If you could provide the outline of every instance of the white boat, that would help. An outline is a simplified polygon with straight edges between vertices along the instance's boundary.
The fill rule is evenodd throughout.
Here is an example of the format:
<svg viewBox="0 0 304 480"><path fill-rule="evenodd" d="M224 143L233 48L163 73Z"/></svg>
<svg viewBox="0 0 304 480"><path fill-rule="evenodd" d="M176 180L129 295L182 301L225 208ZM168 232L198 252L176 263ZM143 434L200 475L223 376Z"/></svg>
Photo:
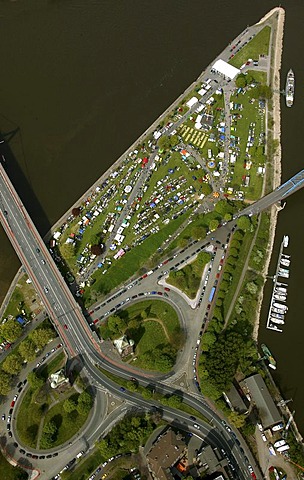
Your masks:
<svg viewBox="0 0 304 480"><path fill-rule="evenodd" d="M284 278L289 278L289 274L288 270L287 272L282 271L282 269L279 269L278 276L280 276Z"/></svg>
<svg viewBox="0 0 304 480"><path fill-rule="evenodd" d="M284 315L286 312L284 310L273 307L271 311L274 313L276 313Z"/></svg>
<svg viewBox="0 0 304 480"><path fill-rule="evenodd" d="M282 258L281 259L280 261L281 265L282 265L286 267L289 267L290 265L290 260Z"/></svg>
<svg viewBox="0 0 304 480"><path fill-rule="evenodd" d="M279 294L287 294L287 288L283 287L276 287L275 289L275 293L276 292Z"/></svg>
<svg viewBox="0 0 304 480"><path fill-rule="evenodd" d="M281 301L286 301L286 297L287 299L286 295L282 295L274 294L274 299Z"/></svg>
<svg viewBox="0 0 304 480"><path fill-rule="evenodd" d="M285 323L283 319L279 319L272 317L270 317L270 321L276 324L284 325L283 324Z"/></svg>
<svg viewBox="0 0 304 480"><path fill-rule="evenodd" d="M273 303L273 307L284 310L285 311L289 310L288 309L288 306L286 305L275 302Z"/></svg>
<svg viewBox="0 0 304 480"><path fill-rule="evenodd" d="M276 282L278 283L275 285L282 287L288 287L288 284L280 282Z"/></svg>
<svg viewBox="0 0 304 480"><path fill-rule="evenodd" d="M282 253L282 257L287 258L285 259L290 259L290 255L285 255L287 254Z"/></svg>
<svg viewBox="0 0 304 480"><path fill-rule="evenodd" d="M271 313L271 317L274 318L282 320L284 320L284 314Z"/></svg>
<svg viewBox="0 0 304 480"><path fill-rule="evenodd" d="M287 248L289 243L289 236L285 235L284 234L283 240L283 244L284 248Z"/></svg>
<svg viewBox="0 0 304 480"><path fill-rule="evenodd" d="M285 91L286 99L286 103L287 107L291 107L293 105L294 101L295 81L295 77L294 73L292 69L290 69L287 74L286 81Z"/></svg>

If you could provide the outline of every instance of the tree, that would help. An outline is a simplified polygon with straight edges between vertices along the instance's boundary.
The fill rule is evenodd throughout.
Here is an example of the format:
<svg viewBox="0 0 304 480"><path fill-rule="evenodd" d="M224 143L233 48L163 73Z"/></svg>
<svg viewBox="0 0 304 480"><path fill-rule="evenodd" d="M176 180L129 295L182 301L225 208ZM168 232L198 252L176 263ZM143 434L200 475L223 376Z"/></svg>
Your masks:
<svg viewBox="0 0 304 480"><path fill-rule="evenodd" d="M188 240L189 239L187 239L183 237L179 239L178 242L178 246L181 248L185 248L188 244L189 243Z"/></svg>
<svg viewBox="0 0 304 480"><path fill-rule="evenodd" d="M44 425L43 430L43 432L49 434L53 435L57 430L57 428L56 423L52 420L50 421Z"/></svg>
<svg viewBox="0 0 304 480"><path fill-rule="evenodd" d="M36 373L38 372L30 372L27 377L29 385L34 389L39 389L43 386L44 382L44 379L39 376L40 375Z"/></svg>
<svg viewBox="0 0 304 480"><path fill-rule="evenodd" d="M39 350L43 348L51 339L55 338L55 332L50 328L38 328L33 331L31 335L31 339Z"/></svg>
<svg viewBox="0 0 304 480"><path fill-rule="evenodd" d="M64 410L68 413L70 413L75 410L76 410L77 406L76 402L71 398L69 398L64 401L63 406Z"/></svg>
<svg viewBox="0 0 304 480"><path fill-rule="evenodd" d="M178 143L178 136L176 135L171 135L170 137L170 141L171 147L173 147L177 145Z"/></svg>
<svg viewBox="0 0 304 480"><path fill-rule="evenodd" d="M146 388L142 391L142 395L144 399L151 399L153 396L153 392L150 390L152 389Z"/></svg>
<svg viewBox="0 0 304 480"><path fill-rule="evenodd" d="M212 233L214 231L218 228L219 224L219 221L215 219L211 219L213 220L210 220L209 225L209 229Z"/></svg>
<svg viewBox="0 0 304 480"><path fill-rule="evenodd" d="M228 418L230 423L236 427L234 428L240 428L244 426L246 421L246 416L243 414L238 414L237 412L233 411L229 413Z"/></svg>
<svg viewBox="0 0 304 480"><path fill-rule="evenodd" d="M92 396L86 391L85 391L81 393L78 398L77 407L76 407L79 414L84 415L88 414L88 413L92 407L93 401Z"/></svg>
<svg viewBox="0 0 304 480"><path fill-rule="evenodd" d="M236 87L239 88L244 88L246 86L247 82L247 80L244 74L239 74L236 79L235 82Z"/></svg>
<svg viewBox="0 0 304 480"><path fill-rule="evenodd" d="M22 359L20 355L18 354L10 354L4 361L2 364L2 369L6 372L10 374L15 375L19 373L21 371L22 367Z"/></svg>
<svg viewBox="0 0 304 480"><path fill-rule="evenodd" d="M114 333L114 334L119 332L123 333L126 327L126 324L124 320L117 315L113 315L108 318L108 323L107 323L109 330Z"/></svg>
<svg viewBox="0 0 304 480"><path fill-rule="evenodd" d="M26 339L20 343L18 350L19 353L25 361L33 361L36 357L36 353L35 351L36 347L34 343L31 339L28 338Z"/></svg>
<svg viewBox="0 0 304 480"><path fill-rule="evenodd" d="M220 200L216 203L215 210L216 212L223 216L228 213L231 213L232 207L228 204L227 200Z"/></svg>
<svg viewBox="0 0 304 480"><path fill-rule="evenodd" d="M205 228L201 226L193 226L191 230L191 234L192 238L199 240L204 239L206 236L206 228Z"/></svg>
<svg viewBox="0 0 304 480"><path fill-rule="evenodd" d="M5 323L1 326L1 332L5 339L9 342L13 342L21 336L22 332L22 328L20 324L14 319L10 319Z"/></svg>
<svg viewBox="0 0 304 480"><path fill-rule="evenodd" d="M102 246L100 245L94 244L96 245L91 245L90 249L91 253L92 254L98 256L102 254Z"/></svg>
<svg viewBox="0 0 304 480"><path fill-rule="evenodd" d="M233 216L229 213L225 213L224 216L224 220L227 222L231 221L232 217Z"/></svg>
<svg viewBox="0 0 304 480"><path fill-rule="evenodd" d="M75 247L74 243L70 242L71 243L65 243L62 245L60 249L62 254L64 258L69 259L73 258L75 254Z"/></svg>
<svg viewBox="0 0 304 480"><path fill-rule="evenodd" d="M3 395L7 395L9 392L11 388L11 383L10 385L11 377L9 374L2 370L0 370L0 394Z"/></svg>
<svg viewBox="0 0 304 480"><path fill-rule="evenodd" d="M203 183L200 188L203 195L208 196L212 191L212 187L207 183Z"/></svg>
<svg viewBox="0 0 304 480"><path fill-rule="evenodd" d="M168 136L164 135L158 139L158 140L157 144L160 150L167 150L170 146L170 140Z"/></svg>
<svg viewBox="0 0 304 480"><path fill-rule="evenodd" d="M248 282L246 286L247 291L251 294L254 295L256 295L258 288L258 286L253 282Z"/></svg>
<svg viewBox="0 0 304 480"><path fill-rule="evenodd" d="M249 217L244 215L242 215L242 216L238 218L237 223L238 228L239 228L245 232L249 230L251 226L251 222Z"/></svg>
<svg viewBox="0 0 304 480"><path fill-rule="evenodd" d="M81 212L81 208L79 207L74 207L72 210L72 214L74 217L78 217L79 216Z"/></svg>

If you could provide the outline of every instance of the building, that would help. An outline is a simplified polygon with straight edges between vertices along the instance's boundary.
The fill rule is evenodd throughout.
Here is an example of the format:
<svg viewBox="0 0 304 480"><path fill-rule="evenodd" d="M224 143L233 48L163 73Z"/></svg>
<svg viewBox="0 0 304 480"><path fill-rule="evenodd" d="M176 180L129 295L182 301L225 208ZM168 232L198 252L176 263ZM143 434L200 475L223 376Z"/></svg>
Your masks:
<svg viewBox="0 0 304 480"><path fill-rule="evenodd" d="M186 446L180 434L176 434L171 428L169 428L159 436L153 445L147 455L147 463L153 477L157 480L170 480L174 478L170 470L186 453Z"/></svg>
<svg viewBox="0 0 304 480"><path fill-rule="evenodd" d="M264 430L267 429L280 422L282 422L282 418L274 402L262 377L260 374L254 374L243 381L248 390L252 400L255 404L259 412L259 414Z"/></svg>
<svg viewBox="0 0 304 480"><path fill-rule="evenodd" d="M114 345L116 348L121 357L124 357L133 354L134 346L134 340L130 339L128 339L126 335L124 335L118 339L114 340Z"/></svg>
<svg viewBox="0 0 304 480"><path fill-rule="evenodd" d="M212 71L216 72L222 76L226 79L232 80L233 79L240 73L240 69L239 69L220 59L214 63L212 67Z"/></svg>
<svg viewBox="0 0 304 480"><path fill-rule="evenodd" d="M64 384L69 382L69 379L65 377L64 373L64 369L62 369L50 375L49 379L51 387L52 388L54 389Z"/></svg>

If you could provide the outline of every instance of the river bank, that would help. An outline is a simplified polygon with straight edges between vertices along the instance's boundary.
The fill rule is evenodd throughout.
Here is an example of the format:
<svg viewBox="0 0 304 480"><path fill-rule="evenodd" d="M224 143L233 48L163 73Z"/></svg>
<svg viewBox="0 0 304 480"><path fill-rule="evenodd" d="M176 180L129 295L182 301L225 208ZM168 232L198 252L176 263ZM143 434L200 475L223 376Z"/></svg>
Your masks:
<svg viewBox="0 0 304 480"><path fill-rule="evenodd" d="M267 135L267 142L272 141L277 141L278 145L274 153L272 169L272 189L277 188L281 182L281 128L280 93L280 75L282 55L285 16L285 12L283 8L277 7L264 16L258 23L263 23L272 19L272 33L270 47L273 58L271 64L272 71L269 74L268 83L271 87L273 91L273 95L272 99L273 105L273 126L270 127L269 109L267 109L267 125L266 129ZM265 285L270 263L274 243L279 209L275 204L270 210L270 222L269 239L265 262L261 274L264 278L264 285ZM258 335L260 324L260 317L264 293L262 289L260 296L256 316L256 320L254 326L253 337L255 341L258 341ZM277 18L277 24L275 29L273 23ZM265 193L266 181L265 179L263 195Z"/></svg>

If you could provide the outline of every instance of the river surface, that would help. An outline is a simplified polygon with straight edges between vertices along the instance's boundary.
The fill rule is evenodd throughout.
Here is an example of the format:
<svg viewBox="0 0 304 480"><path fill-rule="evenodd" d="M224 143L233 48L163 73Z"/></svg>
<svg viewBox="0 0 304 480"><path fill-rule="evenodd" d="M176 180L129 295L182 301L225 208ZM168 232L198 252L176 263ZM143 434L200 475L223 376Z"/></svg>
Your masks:
<svg viewBox="0 0 304 480"><path fill-rule="evenodd" d="M12 173L14 182L41 233L45 232L77 199L200 73L235 36L249 24L255 23L278 2L269 0L244 1L208 0L124 0L0 0L0 51L1 65L0 88L0 131L7 132L17 130L9 142L18 163ZM271 288L271 281L266 288L260 331L260 340L266 342L277 359L278 367L274 377L279 384L285 398L294 398L290 408L296 410L296 422L304 435L304 384L301 380L301 369L304 363L303 278L303 241L304 225L301 215L304 204L304 191L300 191L288 199L286 208L280 213L276 239L270 273L274 272L280 242L284 233L289 234L292 261L288 300L289 310L283 334L266 331L265 325ZM304 67L302 56L304 5L303 0L289 0L281 3L286 12L283 60L281 76L284 89L286 71L292 66L296 75L296 90L295 105L288 110L282 102L283 180L304 168L303 101ZM8 287L19 266L19 262L4 233L0 228L0 301L4 296Z"/></svg>

